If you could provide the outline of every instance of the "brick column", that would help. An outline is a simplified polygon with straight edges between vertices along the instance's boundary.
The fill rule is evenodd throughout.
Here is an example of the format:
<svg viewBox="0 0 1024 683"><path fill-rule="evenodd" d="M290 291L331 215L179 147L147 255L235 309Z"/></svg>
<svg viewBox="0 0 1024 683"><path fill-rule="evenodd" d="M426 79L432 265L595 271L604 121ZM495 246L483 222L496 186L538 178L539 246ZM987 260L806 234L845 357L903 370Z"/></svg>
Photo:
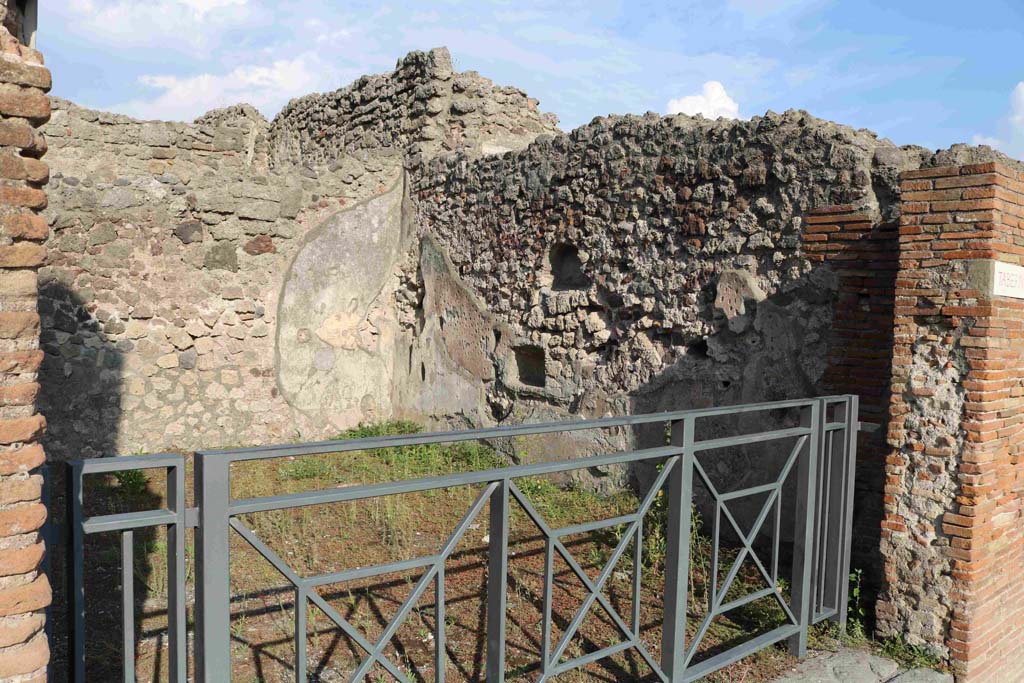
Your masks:
<svg viewBox="0 0 1024 683"><path fill-rule="evenodd" d="M808 260L825 265L835 274L837 290L829 342L828 363L821 383L824 394L857 394L860 398L860 420L881 425L888 421L893 329L893 293L897 266L897 225L881 222L870 213L847 205L822 207L808 212L803 240ZM877 588L881 581L878 539L882 510L886 449L883 432L860 434L858 446L852 566L863 570L869 583Z"/></svg>
<svg viewBox="0 0 1024 683"><path fill-rule="evenodd" d="M900 270L897 278L892 398L882 549L887 584L877 606L879 634L925 645L947 658L961 681L1024 681L1024 521L1021 517L1024 477L1021 449L1024 442L1024 300L993 295L993 260L1020 264L1024 253L1024 187L1021 174L997 163L961 167L924 169L904 174L900 236Z"/></svg>
<svg viewBox="0 0 1024 683"><path fill-rule="evenodd" d="M49 655L43 611L51 599L50 584L39 568L45 549L39 532L47 513L41 502L42 478L37 469L45 459L40 439L46 422L36 411L37 374L43 355L39 347L39 317L37 311L37 269L44 263L45 249L41 243L49 233L46 221L35 212L46 207L46 193L41 189L48 179L48 167L39 159L47 148L36 128L49 119L50 72L43 67L39 53L18 43L6 30L0 27L0 681L12 683L44 682Z"/></svg>

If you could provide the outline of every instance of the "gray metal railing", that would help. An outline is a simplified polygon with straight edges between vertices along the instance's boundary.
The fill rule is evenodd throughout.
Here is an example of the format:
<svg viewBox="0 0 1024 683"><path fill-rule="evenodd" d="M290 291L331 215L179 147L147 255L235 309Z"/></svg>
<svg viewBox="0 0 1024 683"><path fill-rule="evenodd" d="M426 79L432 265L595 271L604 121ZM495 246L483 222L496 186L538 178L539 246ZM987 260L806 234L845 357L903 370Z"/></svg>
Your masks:
<svg viewBox="0 0 1024 683"><path fill-rule="evenodd" d="M307 607L312 602L366 654L348 680L361 681L376 664L403 682L408 676L383 653L419 600L433 584L437 613L434 638L436 682L443 683L445 674L445 565L460 540L486 505L489 509L486 640L486 681L504 682L510 504L516 503L543 534L545 566L539 682L631 649L666 683L693 681L783 639L798 657L806 652L809 626L828 619L845 625L851 538L858 404L856 395L819 398L592 420L195 453L194 508L185 508L185 456L169 454L72 461L69 481L71 534L69 589L72 615L70 661L73 682L84 683L86 620L83 560L85 536L102 533L121 533L124 681L134 681L133 533L142 528L167 527L169 681L183 683L188 679L186 630L185 529L195 527L196 562L194 680L204 683L231 681L230 539L236 533L290 582L295 595L295 681L307 682ZM244 499L231 498L229 478L233 462L613 428L661 424L669 427L665 446L575 459L416 479ZM445 543L434 555L304 578L245 525L240 515L358 500L471 485L483 488ZM519 478L642 462L662 465L634 514L552 529L515 483ZM316 587L416 569L424 573L376 642L372 642L317 593ZM87 517L83 513L83 478L88 475L159 468L167 471L167 508ZM655 658L639 635L644 521L660 491L667 493L664 613L660 657ZM716 449L788 440L796 442L772 482L732 491L718 491L708 475L706 457ZM688 580L694 482L701 483L713 506L711 584L707 611L688 639ZM775 597L786 619L784 624L698 662L695 656L714 618L767 596ZM623 525L626 529L596 580L589 577L562 541L566 536ZM787 410L801 412L800 425L714 438L696 438L703 420ZM556 643L552 643L552 591L554 559L561 558L586 589L587 596ZM596 602L626 637L621 643L565 660L567 646ZM783 490L792 475L795 489L790 601L784 599L779 570ZM602 592L630 544L634 542L631 619L624 619ZM767 587L726 602L726 598L743 562L750 558ZM744 531L726 502L765 495L750 531ZM736 559L718 587L721 530L731 528L739 542ZM773 524L768 562L756 540L771 516Z"/></svg>

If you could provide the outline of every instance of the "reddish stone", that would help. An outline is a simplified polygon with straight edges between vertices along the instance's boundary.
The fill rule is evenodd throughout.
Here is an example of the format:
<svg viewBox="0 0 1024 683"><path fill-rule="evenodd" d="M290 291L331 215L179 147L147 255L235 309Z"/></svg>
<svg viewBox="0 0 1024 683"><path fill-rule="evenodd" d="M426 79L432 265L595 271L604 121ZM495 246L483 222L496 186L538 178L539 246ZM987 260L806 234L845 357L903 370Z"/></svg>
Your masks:
<svg viewBox="0 0 1024 683"><path fill-rule="evenodd" d="M269 253L276 253L276 247L269 235L258 235L248 242L243 248L245 252L251 255L257 255Z"/></svg>

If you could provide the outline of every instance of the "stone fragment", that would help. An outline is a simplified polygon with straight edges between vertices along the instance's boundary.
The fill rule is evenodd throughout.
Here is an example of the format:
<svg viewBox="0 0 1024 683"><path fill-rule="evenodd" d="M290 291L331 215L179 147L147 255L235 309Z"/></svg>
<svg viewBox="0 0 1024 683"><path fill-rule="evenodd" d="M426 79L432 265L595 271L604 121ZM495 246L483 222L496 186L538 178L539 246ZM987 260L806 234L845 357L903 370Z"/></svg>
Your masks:
<svg viewBox="0 0 1024 683"><path fill-rule="evenodd" d="M182 243L187 244L202 241L203 231L202 223L192 220L183 222L176 227L173 233Z"/></svg>
<svg viewBox="0 0 1024 683"><path fill-rule="evenodd" d="M229 242L219 242L207 250L204 260L204 268L211 270L225 270L233 272L238 272L238 259L236 250L233 244Z"/></svg>
<svg viewBox="0 0 1024 683"><path fill-rule="evenodd" d="M277 250L270 236L264 234L255 237L242 247L245 252L251 255L257 255L269 253L276 253Z"/></svg>

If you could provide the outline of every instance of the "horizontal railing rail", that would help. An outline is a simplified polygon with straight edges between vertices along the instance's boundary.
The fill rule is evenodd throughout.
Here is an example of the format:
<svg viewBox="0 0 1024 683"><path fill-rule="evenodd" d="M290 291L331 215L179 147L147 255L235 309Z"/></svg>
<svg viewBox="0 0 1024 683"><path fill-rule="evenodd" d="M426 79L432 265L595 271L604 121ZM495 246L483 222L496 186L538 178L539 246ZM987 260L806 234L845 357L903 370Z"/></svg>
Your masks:
<svg viewBox="0 0 1024 683"><path fill-rule="evenodd" d="M505 680L506 608L511 505L517 505L541 532L545 561L539 682L632 649L645 661L659 680L674 683L695 680L774 643L787 639L794 654L804 654L810 625L828 619L845 624L852 522L853 478L858 428L856 396L829 397L578 421L200 452L194 455L194 509L185 506L185 456L173 454L108 458L70 462L69 494L72 537L69 562L71 669L75 683L85 680L84 538L93 534L121 533L124 681L134 681L133 532L154 527L167 528L169 681L183 683L187 677L185 554L185 529L195 528L195 680L209 683L231 680L231 640L230 544L234 534L264 558L291 584L295 599L294 680L307 681L307 608L313 604L365 654L348 680L361 682L376 664L400 681L408 674L384 653L411 611L432 586L437 613L433 635L435 681L445 681L445 567L456 547L484 509L488 509L485 672L488 683ZM631 428L665 424L667 445L579 458L372 484L237 499L231 496L232 463L422 445L494 440L567 432ZM303 577L248 527L243 515L471 486L482 489L442 546L427 556ZM647 462L661 466L634 513L553 529L520 489L517 480L592 468ZM413 570L422 572L411 593L374 643L321 596L315 588ZM84 516L83 479L89 475L162 468L167 474L167 506L162 509ZM664 609L660 655L655 657L640 633L642 558L645 520L660 492L667 494ZM689 638L687 606L691 520L695 482L707 492L712 512L711 592L707 611ZM707 468L717 450L794 442L773 480L738 490L719 491ZM701 660L698 651L715 617L772 595L784 614L785 624ZM580 565L564 542L566 537L615 527L625 529L599 575L594 579ZM554 561L561 560L581 582L587 595L556 642L552 642ZM593 606L599 605L623 635L622 642L567 659L570 643ZM703 420L774 411L799 413L799 424L771 426L772 416L763 419L769 428L723 436L720 423L709 438L696 438ZM621 616L604 594L605 586L633 544L632 615ZM795 490L790 600L783 598L779 568L785 487ZM749 558L766 587L737 598L728 598L741 566ZM720 577L719 552L723 529L739 540L731 568ZM729 503L745 499L761 501L750 529L740 523ZM756 540L766 528L770 533L769 556Z"/></svg>

